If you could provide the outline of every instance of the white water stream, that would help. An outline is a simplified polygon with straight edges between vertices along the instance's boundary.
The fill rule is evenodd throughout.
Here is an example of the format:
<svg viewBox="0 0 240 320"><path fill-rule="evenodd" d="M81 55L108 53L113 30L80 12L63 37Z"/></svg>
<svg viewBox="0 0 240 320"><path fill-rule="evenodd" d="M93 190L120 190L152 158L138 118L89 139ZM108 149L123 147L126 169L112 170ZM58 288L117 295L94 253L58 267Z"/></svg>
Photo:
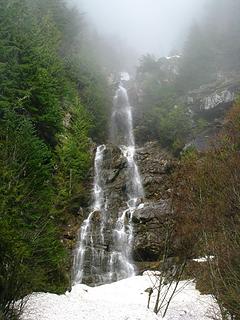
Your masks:
<svg viewBox="0 0 240 320"><path fill-rule="evenodd" d="M120 85L116 91L113 104L112 121L111 139L113 143L118 146L126 160L127 164L127 175L128 181L126 181L127 191L127 196L126 209L119 212L115 227L112 231L112 241L111 250L108 254L108 270L102 278L102 283L106 283L115 281L135 275L135 268L132 259L132 253L133 231L132 218L134 212L140 204L144 196L144 193L138 168L135 159L135 144L133 132L132 111L129 101L126 89ZM79 232L79 241L74 255L73 276L73 284L81 283L84 276L84 266L87 259L95 273L101 274L101 266L104 262L106 255L106 248L104 248L106 223L108 218L107 200L104 194L105 183L102 174L102 169L106 147L104 144L97 148L94 167L95 173L93 192L93 207L88 217L83 223ZM99 216L100 226L99 239L100 237L100 246L94 242L94 217ZM86 257L86 248L91 248L91 257Z"/></svg>
<svg viewBox="0 0 240 320"><path fill-rule="evenodd" d="M133 230L132 220L133 214L144 197L144 193L138 168L134 158L135 156L135 142L133 133L132 112L126 89L120 85L114 98L114 108L112 118L113 127L112 128L112 140L116 143L122 128L125 128L120 139L124 139L125 145L120 145L119 147L127 161L128 169L127 194L128 194L127 209L122 212L119 212L119 216L113 233L114 249L111 254L110 263L110 277L111 281L115 281L135 275L135 268L132 262L132 252Z"/></svg>
<svg viewBox="0 0 240 320"><path fill-rule="evenodd" d="M93 200L93 206L91 211L87 219L83 223L80 229L78 237L79 241L75 251L73 265L73 284L77 284L82 282L84 269L85 255L87 246L91 245L92 261L95 265L97 260L101 260L101 255L105 253L101 250L100 255L95 251L92 235L92 218L96 213L101 214L103 211L105 203L104 197L103 186L103 179L101 173L103 158L103 154L106 148L105 144L97 147L94 164L94 177ZM103 234L105 216L101 216L101 238L103 244L104 242L104 232Z"/></svg>

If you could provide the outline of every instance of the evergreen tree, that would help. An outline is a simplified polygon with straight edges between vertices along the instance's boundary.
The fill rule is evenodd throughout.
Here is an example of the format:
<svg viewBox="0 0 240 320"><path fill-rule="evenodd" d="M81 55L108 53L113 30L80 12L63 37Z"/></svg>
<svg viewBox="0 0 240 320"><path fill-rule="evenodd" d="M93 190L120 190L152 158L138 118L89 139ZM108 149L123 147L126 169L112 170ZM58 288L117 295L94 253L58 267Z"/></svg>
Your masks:
<svg viewBox="0 0 240 320"><path fill-rule="evenodd" d="M109 105L107 84L99 66L90 59L86 59L81 48L83 39L79 36L82 31L82 17L68 8L62 0L39 1L25 0L0 1L0 172L0 248L1 252L0 275L0 317L11 318L13 314L13 302L33 291L44 291L63 292L67 288L69 281L70 256L62 244L60 232L71 215L75 213L85 200L86 191L83 186L91 163L90 144L90 131L102 142L106 135L107 119L105 107Z"/></svg>

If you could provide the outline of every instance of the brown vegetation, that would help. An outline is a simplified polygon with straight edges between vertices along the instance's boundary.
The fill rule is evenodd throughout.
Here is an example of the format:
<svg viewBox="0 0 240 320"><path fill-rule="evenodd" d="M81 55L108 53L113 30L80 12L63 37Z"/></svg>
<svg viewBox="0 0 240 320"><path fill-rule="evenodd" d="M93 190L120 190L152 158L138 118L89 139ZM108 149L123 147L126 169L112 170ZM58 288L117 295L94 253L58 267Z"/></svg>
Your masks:
<svg viewBox="0 0 240 320"><path fill-rule="evenodd" d="M213 293L219 303L223 316L235 319L240 319L240 197L240 102L237 102L226 118L225 127L212 149L205 153L189 152L184 156L174 177L176 187L173 200L176 217L175 240L175 249L180 256L185 256L189 259L200 255L207 256L213 255L214 259L209 259L207 263L207 270L204 274L198 273L198 280L202 282L199 286L206 291Z"/></svg>

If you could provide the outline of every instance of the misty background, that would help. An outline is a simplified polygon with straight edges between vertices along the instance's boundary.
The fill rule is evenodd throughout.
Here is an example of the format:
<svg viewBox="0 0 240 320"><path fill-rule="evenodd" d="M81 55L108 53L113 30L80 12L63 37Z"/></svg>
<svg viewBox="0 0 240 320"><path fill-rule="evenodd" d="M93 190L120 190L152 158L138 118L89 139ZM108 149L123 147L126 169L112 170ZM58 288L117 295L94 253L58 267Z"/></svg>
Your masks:
<svg viewBox="0 0 240 320"><path fill-rule="evenodd" d="M156 55L157 57L169 55L172 52L181 50L187 35L190 26L201 19L208 0L125 0L119 1L115 0L111 1L101 0L69 0L70 4L78 7L80 12L84 13L87 20L93 24L99 35L103 36L114 45L117 42L130 50L137 56L148 53Z"/></svg>
<svg viewBox="0 0 240 320"><path fill-rule="evenodd" d="M121 71L129 72L130 80L121 83L127 91L131 107L134 133L138 163L145 189L146 207L137 214L133 222L144 222L135 230L143 233L134 242L133 258L138 260L141 270L158 269L161 255L165 251L167 271L175 270L170 280L195 275L198 289L215 297L223 312L223 319L240 319L240 254L240 73L240 0L0 0L0 242L1 259L0 266L0 319L23 319L21 314L18 318L15 310L22 298L36 292L64 293L70 288L73 257L78 240L77 232L90 210L93 174L94 152L97 145L106 145L104 172L102 180L108 190L109 206L114 216L110 215L107 224L116 226L115 219L127 197L126 163L117 146L109 144L109 127L114 126L112 114L114 96L119 90ZM93 249L107 251L115 245L107 242L116 239L107 232L106 241ZM200 270L192 259L210 255L215 256ZM126 117L121 115L124 108L120 108L114 121L121 128L125 128ZM101 214L98 209L92 219L97 227ZM184 262L191 262L185 273L181 267ZM89 273L88 283L95 281L95 276ZM124 141L125 130L121 129L119 136ZM107 256L101 256L101 261L108 261ZM91 272L93 268L89 264L86 268ZM124 224L131 218L126 215ZM169 250L166 254L166 239ZM174 273L178 268L181 274Z"/></svg>

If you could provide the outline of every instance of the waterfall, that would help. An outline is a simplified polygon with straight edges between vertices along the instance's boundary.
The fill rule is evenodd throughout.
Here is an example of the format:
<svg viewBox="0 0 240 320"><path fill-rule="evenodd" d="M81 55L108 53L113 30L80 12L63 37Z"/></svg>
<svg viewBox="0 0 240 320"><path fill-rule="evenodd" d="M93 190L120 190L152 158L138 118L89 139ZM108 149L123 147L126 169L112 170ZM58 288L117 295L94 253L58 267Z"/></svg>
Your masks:
<svg viewBox="0 0 240 320"><path fill-rule="evenodd" d="M120 85L116 92L114 99L114 108L112 116L112 139L115 144L118 144L119 139L125 142L125 145L121 144L119 147L127 161L128 169L127 194L128 194L127 209L119 213L115 228L113 232L114 247L110 259L110 277L112 281L114 281L135 275L135 269L131 260L133 233L132 217L134 212L137 208L141 200L144 196L144 193L138 168L134 158L135 154L135 142L133 133L132 112L126 89Z"/></svg>
<svg viewBox="0 0 240 320"><path fill-rule="evenodd" d="M91 281L99 284L112 282L135 275L135 267L132 260L133 227L132 220L134 212L140 204L144 196L144 191L142 186L141 179L137 165L135 161L135 141L133 133L132 110L129 101L127 90L120 84L114 97L111 121L111 142L118 147L121 151L122 156L126 159L127 171L127 175L126 188L127 198L124 209L119 210L113 227L109 227L109 221L113 220L108 208L108 202L106 194L107 189L102 169L104 164L104 154L108 146L102 145L97 148L94 163L94 182L92 195L93 201L93 205L87 218L83 223L80 229L77 246L74 253L73 274L73 284L81 283L84 277L86 267L91 277ZM111 237L111 245L107 244L106 231Z"/></svg>
<svg viewBox="0 0 240 320"><path fill-rule="evenodd" d="M100 263L103 255L103 249L100 249L100 252L97 252L94 245L92 234L92 227L93 229L92 219L94 215L99 214L101 215L101 229L100 235L102 243L104 243L104 227L105 217L104 213L105 211L104 204L103 180L101 172L102 167L103 155L106 148L105 144L97 147L94 164L94 184L92 198L93 196L93 206L91 211L87 219L83 223L80 229L78 237L78 243L74 254L73 269L73 284L81 283L83 278L85 256L87 247L91 246L91 258L93 266L98 265L97 261L100 260Z"/></svg>

